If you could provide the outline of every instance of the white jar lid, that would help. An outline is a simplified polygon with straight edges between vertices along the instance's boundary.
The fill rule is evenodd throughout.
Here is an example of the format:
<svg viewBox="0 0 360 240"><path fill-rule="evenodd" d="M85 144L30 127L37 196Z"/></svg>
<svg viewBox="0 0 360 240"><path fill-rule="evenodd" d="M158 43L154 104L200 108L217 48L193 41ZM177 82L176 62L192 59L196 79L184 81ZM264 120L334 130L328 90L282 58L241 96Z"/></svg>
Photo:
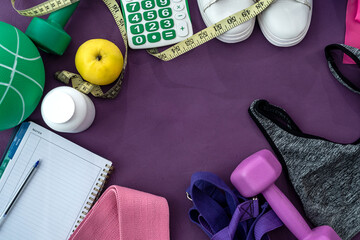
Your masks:
<svg viewBox="0 0 360 240"><path fill-rule="evenodd" d="M72 97L68 94L62 91L53 91L52 93L47 95L44 99L42 105L42 112L44 116L47 120L52 122L55 123L64 123L71 119L75 112L75 103Z"/></svg>

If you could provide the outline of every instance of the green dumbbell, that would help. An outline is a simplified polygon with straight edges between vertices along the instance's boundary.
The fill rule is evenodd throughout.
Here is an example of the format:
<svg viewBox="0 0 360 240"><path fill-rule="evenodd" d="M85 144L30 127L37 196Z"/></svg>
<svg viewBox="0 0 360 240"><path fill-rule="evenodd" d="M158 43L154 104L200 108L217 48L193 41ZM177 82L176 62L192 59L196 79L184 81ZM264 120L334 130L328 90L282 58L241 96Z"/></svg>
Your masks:
<svg viewBox="0 0 360 240"><path fill-rule="evenodd" d="M46 52L55 54L62 55L68 46L71 40L71 38L63 29L79 3L79 1L66 7L54 12L49 15L48 19L33 18L28 27L25 33L39 48Z"/></svg>

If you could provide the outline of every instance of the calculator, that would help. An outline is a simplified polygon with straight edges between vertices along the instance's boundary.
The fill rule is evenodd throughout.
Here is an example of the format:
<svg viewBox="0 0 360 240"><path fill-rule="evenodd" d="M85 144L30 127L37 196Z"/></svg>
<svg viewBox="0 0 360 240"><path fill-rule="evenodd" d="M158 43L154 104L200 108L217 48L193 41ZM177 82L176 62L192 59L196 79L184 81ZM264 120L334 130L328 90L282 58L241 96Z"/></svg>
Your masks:
<svg viewBox="0 0 360 240"><path fill-rule="evenodd" d="M129 46L133 49L145 49L170 45L181 41L193 35L193 31L189 12L187 0L120 0L128 37Z"/></svg>

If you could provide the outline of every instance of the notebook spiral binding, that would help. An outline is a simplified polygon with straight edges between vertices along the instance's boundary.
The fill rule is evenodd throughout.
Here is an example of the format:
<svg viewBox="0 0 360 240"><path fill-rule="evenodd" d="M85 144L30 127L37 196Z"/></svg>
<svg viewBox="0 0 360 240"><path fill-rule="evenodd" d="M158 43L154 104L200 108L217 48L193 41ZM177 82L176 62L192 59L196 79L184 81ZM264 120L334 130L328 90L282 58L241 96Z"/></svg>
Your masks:
<svg viewBox="0 0 360 240"><path fill-rule="evenodd" d="M72 231L73 233L85 217L86 215L90 210L93 205L98 199L109 176L113 170L113 166L106 164L104 169L101 171L103 171L100 175L97 182L96 183L96 187L94 187L90 197L89 197L87 202L82 211Z"/></svg>

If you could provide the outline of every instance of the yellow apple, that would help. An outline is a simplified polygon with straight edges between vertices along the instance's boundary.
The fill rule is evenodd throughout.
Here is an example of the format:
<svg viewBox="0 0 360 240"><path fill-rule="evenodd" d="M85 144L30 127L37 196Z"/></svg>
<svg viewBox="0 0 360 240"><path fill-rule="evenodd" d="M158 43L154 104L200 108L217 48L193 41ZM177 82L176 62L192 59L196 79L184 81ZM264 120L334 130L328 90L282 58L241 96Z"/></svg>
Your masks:
<svg viewBox="0 0 360 240"><path fill-rule="evenodd" d="M82 44L78 49L75 58L75 63L77 70L82 77L87 81L94 84L99 85L106 85L111 83L115 81L119 76L122 70L123 64L123 57L121 52L117 46L113 43L105 39L91 39Z"/></svg>

